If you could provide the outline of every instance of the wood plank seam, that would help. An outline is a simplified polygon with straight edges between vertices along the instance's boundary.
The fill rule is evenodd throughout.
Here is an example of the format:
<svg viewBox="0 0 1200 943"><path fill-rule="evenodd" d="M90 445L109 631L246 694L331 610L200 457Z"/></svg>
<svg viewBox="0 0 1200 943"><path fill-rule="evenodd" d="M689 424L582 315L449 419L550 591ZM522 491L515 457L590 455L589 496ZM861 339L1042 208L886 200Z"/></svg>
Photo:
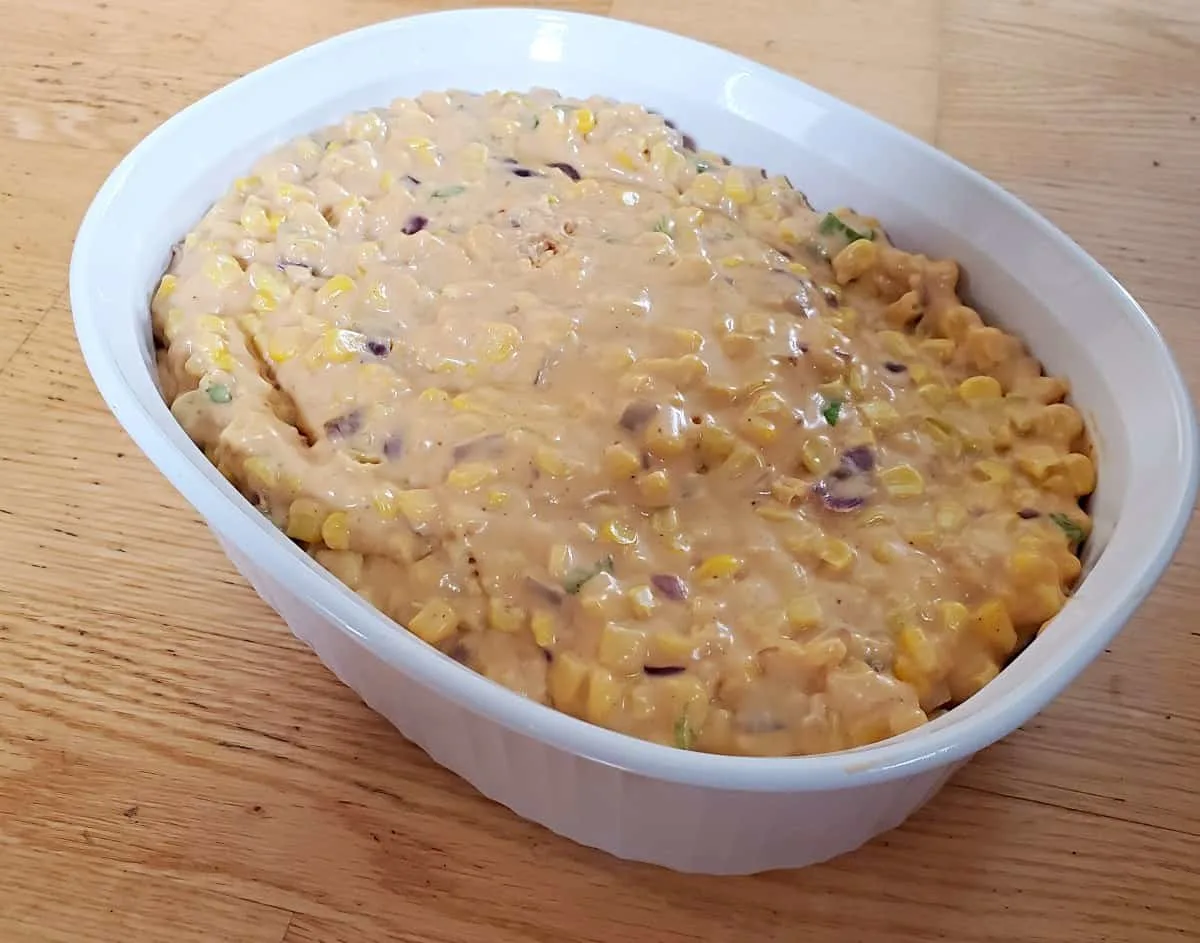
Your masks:
<svg viewBox="0 0 1200 943"><path fill-rule="evenodd" d="M40 313L35 321L18 344L0 364L0 377L3 377L16 356L29 341L50 312L63 300L69 290L64 287L55 297Z"/></svg>

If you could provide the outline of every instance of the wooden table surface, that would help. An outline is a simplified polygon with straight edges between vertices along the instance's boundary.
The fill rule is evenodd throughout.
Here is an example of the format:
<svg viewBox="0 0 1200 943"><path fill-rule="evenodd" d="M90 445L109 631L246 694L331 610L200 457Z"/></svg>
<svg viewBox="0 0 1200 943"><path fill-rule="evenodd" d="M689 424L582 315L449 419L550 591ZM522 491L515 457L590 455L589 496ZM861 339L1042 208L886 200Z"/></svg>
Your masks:
<svg viewBox="0 0 1200 943"><path fill-rule="evenodd" d="M1200 540L1194 528L1170 573L1119 641L1048 711L968 766L932 804L899 830L836 862L804 871L728 880L689 877L616 861L524 823L433 764L335 681L229 567L201 522L126 439L97 396L74 344L65 283L73 233L95 189L126 150L169 114L232 78L335 31L444 4L403 0L106 0L0 0L0 548L0 941L29 941L472 941L755 940L1150 941L1200 938L1200 618ZM1200 370L1200 3L1108 0L581 0L567 7L649 22L709 40L796 74L929 140L1009 187L1068 231L1132 290L1168 337L1195 391Z"/></svg>

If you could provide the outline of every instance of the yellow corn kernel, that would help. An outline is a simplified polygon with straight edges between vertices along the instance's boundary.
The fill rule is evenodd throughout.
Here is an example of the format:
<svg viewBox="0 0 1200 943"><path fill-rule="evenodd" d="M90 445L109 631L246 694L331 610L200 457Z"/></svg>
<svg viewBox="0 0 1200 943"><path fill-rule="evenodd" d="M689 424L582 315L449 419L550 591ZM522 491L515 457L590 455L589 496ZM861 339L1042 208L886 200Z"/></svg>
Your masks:
<svg viewBox="0 0 1200 943"><path fill-rule="evenodd" d="M927 402L936 407L942 406L949 402L950 396L950 390L944 386L937 384L931 383L922 385L918 388L918 392Z"/></svg>
<svg viewBox="0 0 1200 943"><path fill-rule="evenodd" d="M925 485L923 477L919 471L909 464L900 464L883 470L879 474L880 480L891 495L897 497L904 497L917 496L924 493Z"/></svg>
<svg viewBox="0 0 1200 943"><path fill-rule="evenodd" d="M286 528L286 534L291 538L311 543L320 539L322 526L325 515L323 508L316 502L310 499L298 498L290 504Z"/></svg>
<svg viewBox="0 0 1200 943"><path fill-rule="evenodd" d="M310 366L317 368L324 365L332 364L347 363L354 359L356 355L352 345L353 335L335 328L329 328L324 331L310 349L306 357Z"/></svg>
<svg viewBox="0 0 1200 943"><path fill-rule="evenodd" d="M879 257L879 246L872 240L858 239L848 245L835 255L832 261L834 275L839 284L845 285L867 273L877 264Z"/></svg>
<svg viewBox="0 0 1200 943"><path fill-rule="evenodd" d="M422 391L418 398L420 402L428 404L449 404L451 400L450 396L445 390L435 387L429 387Z"/></svg>
<svg viewBox="0 0 1200 943"><path fill-rule="evenodd" d="M1051 558L1040 553L1030 551L1018 550L1011 555L1009 559L1010 574L1015 582L1026 585L1038 583L1058 583L1058 568Z"/></svg>
<svg viewBox="0 0 1200 943"><path fill-rule="evenodd" d="M921 423L922 430L931 437L939 450L953 457L959 456L962 452L964 447L963 440L949 423L936 417L929 417Z"/></svg>
<svg viewBox="0 0 1200 943"><path fill-rule="evenodd" d="M777 425L772 421L762 416L752 415L745 418L742 425L743 434L751 441L760 446L766 446L778 439L779 431Z"/></svg>
<svg viewBox="0 0 1200 943"><path fill-rule="evenodd" d="M229 372L235 369L236 363L229 351L223 347L219 347L213 352L210 359L214 369Z"/></svg>
<svg viewBox="0 0 1200 943"><path fill-rule="evenodd" d="M441 158L436 147L433 142L426 138L417 137L408 139L407 143L415 159L419 164L430 167L438 166L441 162Z"/></svg>
<svg viewBox="0 0 1200 943"><path fill-rule="evenodd" d="M648 426L643 435L643 444L650 453L662 459L669 459L680 455L687 449L688 441L682 424L673 420L670 415L664 416L660 413L660 418Z"/></svg>
<svg viewBox="0 0 1200 943"><path fill-rule="evenodd" d="M556 656L547 671L547 691L553 706L559 710L573 714L582 714L584 710L583 697L589 677L589 666L577 656L569 652L565 652Z"/></svg>
<svg viewBox="0 0 1200 943"><path fill-rule="evenodd" d="M984 654L978 661L973 661L968 665L957 665L949 680L952 697L959 702L965 700L980 690L997 677L999 671L999 667L994 660Z"/></svg>
<svg viewBox="0 0 1200 943"><path fill-rule="evenodd" d="M807 470L814 475L821 476L832 470L838 462L838 453L832 442L826 435L816 435L806 439L801 448L801 460Z"/></svg>
<svg viewBox="0 0 1200 943"><path fill-rule="evenodd" d="M739 478L751 473L762 470L765 466L764 459L758 450L745 443L738 443L727 459L721 464L720 469L722 475L728 478Z"/></svg>
<svg viewBox="0 0 1200 943"><path fill-rule="evenodd" d="M751 355L756 350L758 342L753 336L739 331L722 335L719 339L719 343L724 354L731 359L741 359Z"/></svg>
<svg viewBox="0 0 1200 943"><path fill-rule="evenodd" d="M238 178L234 181L234 187L236 192L240 195L245 196L262 185L262 179L257 176L246 176Z"/></svg>
<svg viewBox="0 0 1200 943"><path fill-rule="evenodd" d="M251 236L259 240L268 240L274 237L282 220L281 216L270 211L268 205L263 201L253 198L244 205L239 221L242 227Z"/></svg>
<svg viewBox="0 0 1200 943"><path fill-rule="evenodd" d="M966 623L970 616L970 612L965 605L957 601L942 601L938 607L942 625L947 631L958 632Z"/></svg>
<svg viewBox="0 0 1200 943"><path fill-rule="evenodd" d="M567 477L573 473L573 466L568 463L559 450L549 446L540 445L535 449L534 463L540 471L555 478Z"/></svg>
<svg viewBox="0 0 1200 943"><path fill-rule="evenodd" d="M218 288L227 288L239 280L243 275L242 267L232 255L220 253L206 259L202 267L203 274Z"/></svg>
<svg viewBox="0 0 1200 943"><path fill-rule="evenodd" d="M260 289L255 292L251 302L253 309L257 312L265 314L277 310L279 299L272 293L264 289Z"/></svg>
<svg viewBox="0 0 1200 943"><path fill-rule="evenodd" d="M348 550L350 535L348 515L342 511L334 511L327 516L321 526L321 538L330 549L339 550Z"/></svg>
<svg viewBox="0 0 1200 943"><path fill-rule="evenodd" d="M488 491L486 500L488 507L495 510L499 510L507 505L511 499L511 492L503 489L493 488Z"/></svg>
<svg viewBox="0 0 1200 943"><path fill-rule="evenodd" d="M642 671L647 652L647 636L643 630L612 623L608 623L601 632L598 645L597 660L603 665L611 670L625 674Z"/></svg>
<svg viewBox="0 0 1200 943"><path fill-rule="evenodd" d="M637 480L637 487L639 492L641 504L652 507L660 507L670 503L672 496L671 484L668 472L663 469L659 469L640 476Z"/></svg>
<svg viewBox="0 0 1200 943"><path fill-rule="evenodd" d="M791 522L797 519L797 513L786 508L774 505L759 505L754 508L755 514L763 519L777 523L784 523Z"/></svg>
<svg viewBox="0 0 1200 943"><path fill-rule="evenodd" d="M999 485L1004 485L1012 481L1012 473L1010 468L1002 462L990 459L986 459L975 463L974 468L975 473L985 481Z"/></svg>
<svg viewBox="0 0 1200 943"><path fill-rule="evenodd" d="M200 329L208 333L220 336L225 334L227 329L227 325L224 319L216 315L209 314L200 316L196 321L196 326Z"/></svg>
<svg viewBox="0 0 1200 943"><path fill-rule="evenodd" d="M597 724L603 724L620 704L623 698L622 686L607 668L598 667L591 670L587 680L587 688L586 705L584 711L586 719Z"/></svg>
<svg viewBox="0 0 1200 943"><path fill-rule="evenodd" d="M1037 434L1063 445L1068 445L1083 433L1084 426L1082 418L1076 408L1064 403L1053 403L1041 408L1035 415L1032 425Z"/></svg>
<svg viewBox="0 0 1200 943"><path fill-rule="evenodd" d="M551 575L558 579L562 580L575 569L575 558L570 547L565 544L556 544L551 547L548 560L548 569Z"/></svg>
<svg viewBox="0 0 1200 943"><path fill-rule="evenodd" d="M901 556L899 549L893 541L885 540L879 540L872 543L870 548L872 558L878 562L885 565L896 562Z"/></svg>
<svg viewBox="0 0 1200 943"><path fill-rule="evenodd" d="M345 123L346 132L352 139L375 141L380 139L387 133L387 127L380 115L374 112L367 112L353 115L347 119Z"/></svg>
<svg viewBox="0 0 1200 943"><path fill-rule="evenodd" d="M871 371L868 365L864 362L856 362L851 367L847 376L847 384L850 390L856 393L862 393L868 388L871 378Z"/></svg>
<svg viewBox="0 0 1200 943"><path fill-rule="evenodd" d="M364 566L364 560L362 554L350 551L337 551L325 549L319 549L313 554L316 560L342 582L352 589L356 589L361 585Z"/></svg>
<svg viewBox="0 0 1200 943"><path fill-rule="evenodd" d="M644 619L650 617L657 605L652 589L649 585L641 584L628 589L626 595L633 613L637 618Z"/></svg>
<svg viewBox="0 0 1200 943"><path fill-rule="evenodd" d="M300 344L298 333L295 329L289 329L285 328L272 334L269 339L267 347L267 354L270 360L276 363L284 363L298 355Z"/></svg>
<svg viewBox="0 0 1200 943"><path fill-rule="evenodd" d="M667 508L654 512L650 516L650 522L654 531L661 539L665 547L679 553L689 553L691 549L691 544L682 534L680 530L677 512L674 508Z"/></svg>
<svg viewBox="0 0 1200 943"><path fill-rule="evenodd" d="M556 644L556 633L557 621L553 613L543 610L538 610L533 613L530 620L530 628L535 642L540 648L549 650Z"/></svg>
<svg viewBox="0 0 1200 943"><path fill-rule="evenodd" d="M686 354L676 358L655 358L642 361L639 365L639 371L664 377L674 382L677 387L682 390L693 386L705 378L708 372L708 365L699 357L694 354Z"/></svg>
<svg viewBox="0 0 1200 943"><path fill-rule="evenodd" d="M398 491L388 486L384 486L377 490L373 496L372 502L375 509L384 520L391 520L402 514L414 528L420 528L432 522L437 512L437 503L433 493L427 489L415 489Z"/></svg>
<svg viewBox="0 0 1200 943"><path fill-rule="evenodd" d="M508 633L515 633L521 631L525 626L528 615L525 609L501 598L493 597L488 600L488 623L492 629Z"/></svg>
<svg viewBox="0 0 1200 943"><path fill-rule="evenodd" d="M492 322L484 326L482 351L485 359L493 363L500 363L511 358L515 353L521 341L521 335L519 331L514 325L502 322Z"/></svg>
<svg viewBox="0 0 1200 943"><path fill-rule="evenodd" d="M789 217L782 220L779 225L779 238L785 243L792 245L798 245L805 239L810 230L807 224L801 219L797 217ZM803 271L794 274L804 275L808 274L807 268Z"/></svg>
<svg viewBox="0 0 1200 943"><path fill-rule="evenodd" d="M602 539L621 545L631 545L637 542L637 533L635 529L625 522L613 519L608 521L599 528Z"/></svg>
<svg viewBox="0 0 1200 943"><path fill-rule="evenodd" d="M458 627L458 617L454 609L446 600L435 599L426 603L417 614L410 619L407 626L410 631L429 644L437 644L449 638Z"/></svg>
<svg viewBox="0 0 1200 943"><path fill-rule="evenodd" d="M709 466L714 466L728 458L737 444L737 439L730 431L719 425L706 425L701 428L699 446L700 455Z"/></svg>
<svg viewBox="0 0 1200 943"><path fill-rule="evenodd" d="M836 571L844 571L854 563L856 557L856 553L853 547L845 541L837 538L826 538L820 545L818 555L821 560Z"/></svg>
<svg viewBox="0 0 1200 943"><path fill-rule="evenodd" d="M890 325L897 327L903 327L907 326L921 317L923 310L918 292L914 290L907 292L884 309L884 320Z"/></svg>
<svg viewBox="0 0 1200 943"><path fill-rule="evenodd" d="M938 527L945 531L951 532L958 531L966 521L966 509L960 505L953 503L947 503L940 506L936 511L935 518Z"/></svg>
<svg viewBox="0 0 1200 943"><path fill-rule="evenodd" d="M970 329L962 345L962 349L970 363L979 369L986 370L1008 359L1020 344L1014 338L995 327L982 326Z"/></svg>
<svg viewBox="0 0 1200 943"><path fill-rule="evenodd" d="M1096 474L1094 466L1089 456L1077 453L1069 453L1062 459L1063 469L1075 495L1082 496L1089 494L1096 488Z"/></svg>
<svg viewBox="0 0 1200 943"><path fill-rule="evenodd" d="M473 491L497 476L498 471L494 466L481 462L471 462L461 464L450 470L446 479L448 486L463 491Z"/></svg>
<svg viewBox="0 0 1200 943"><path fill-rule="evenodd" d="M813 595L809 594L794 598L787 604L786 615L789 622L795 629L814 629L822 623L823 614L819 599Z"/></svg>
<svg viewBox="0 0 1200 943"><path fill-rule="evenodd" d="M899 413L891 403L885 400L874 400L860 404L859 410L872 427L880 429L888 428L900 420Z"/></svg>
<svg viewBox="0 0 1200 943"><path fill-rule="evenodd" d="M354 280L345 274L338 274L329 278L326 282L317 292L317 299L326 302L332 302L355 290L356 286Z"/></svg>
<svg viewBox="0 0 1200 943"><path fill-rule="evenodd" d="M740 255L729 255L718 259L717 262L720 266L727 268L735 268L741 266L745 261L744 257Z"/></svg>
<svg viewBox="0 0 1200 943"><path fill-rule="evenodd" d="M606 447L603 454L604 467L609 476L615 478L626 478L635 476L642 468L641 462L636 452L624 445L614 443Z"/></svg>
<svg viewBox="0 0 1200 943"><path fill-rule="evenodd" d="M748 412L759 415L777 417L790 415L790 409L787 402L782 395L775 391L768 390L757 395L748 408Z"/></svg>
<svg viewBox="0 0 1200 943"><path fill-rule="evenodd" d="M726 174L724 184L725 195L734 203L738 205L748 204L754 202L754 192L744 172L737 168L732 168ZM698 180L703 179L706 175L702 175Z"/></svg>
<svg viewBox="0 0 1200 943"><path fill-rule="evenodd" d="M1017 645L1017 636L1006 607L1000 600L990 600L979 606L973 614L969 623L970 630L989 645L993 651L1002 656L1009 654Z"/></svg>
<svg viewBox="0 0 1200 943"><path fill-rule="evenodd" d="M252 456L243 462L243 469L250 483L263 487L272 487L278 483L278 472L267 460L259 456Z"/></svg>
<svg viewBox="0 0 1200 943"><path fill-rule="evenodd" d="M909 684L916 688L919 695L923 693L924 689L928 686L928 678L921 671L912 657L903 653L896 655L893 661L893 673L896 679Z"/></svg>
<svg viewBox="0 0 1200 943"><path fill-rule="evenodd" d="M300 490L302 486L302 482L301 477L293 473L283 473L280 477L280 484L283 491L288 494L294 494Z"/></svg>
<svg viewBox="0 0 1200 943"><path fill-rule="evenodd" d="M178 280L176 276L168 273L163 275L157 288L152 300L152 308L156 310L166 303L177 288Z"/></svg>
<svg viewBox="0 0 1200 943"><path fill-rule="evenodd" d="M971 402L993 401L999 399L1003 396L1003 391L1000 383L994 377L983 375L968 377L960 383L957 389L958 394L964 401Z"/></svg>
<svg viewBox="0 0 1200 943"><path fill-rule="evenodd" d="M728 554L713 555L702 562L695 570L695 577L702 581L714 582L733 578L741 572L744 563L736 557Z"/></svg>
<svg viewBox="0 0 1200 943"><path fill-rule="evenodd" d="M957 305L946 310L942 316L940 327L946 338L959 343L965 339L969 331L982 325L982 321L977 312L967 306Z"/></svg>
<svg viewBox="0 0 1200 943"><path fill-rule="evenodd" d="M595 114L588 108L583 107L576 109L573 113L573 124L576 131L582 135L587 135L595 128L596 124Z"/></svg>
<svg viewBox="0 0 1200 943"><path fill-rule="evenodd" d="M649 639L650 655L656 662L670 664L683 664L690 661L694 658L697 644L696 640L688 636L670 632L654 633Z"/></svg>
<svg viewBox="0 0 1200 943"><path fill-rule="evenodd" d="M930 553L939 549L941 542L940 536L936 531L929 529L909 531L906 536L908 543L920 551Z"/></svg>
<svg viewBox="0 0 1200 943"><path fill-rule="evenodd" d="M921 341L919 345L920 349L942 364L948 363L953 356L955 349L955 344L953 340L946 338L929 338Z"/></svg>
<svg viewBox="0 0 1200 943"><path fill-rule="evenodd" d="M182 309L176 308L171 308L167 312L163 322L163 332L165 339L169 342L174 340L183 326L185 321L185 315Z"/></svg>
<svg viewBox="0 0 1200 943"><path fill-rule="evenodd" d="M1052 446L1041 444L1029 444L1016 450L1016 459L1018 467L1033 480L1039 482L1044 482L1051 473L1059 468L1064 457L1062 452Z"/></svg>
<svg viewBox="0 0 1200 943"><path fill-rule="evenodd" d="M1066 598L1058 584L1040 584L1033 587L1030 605L1030 616L1038 621L1046 621L1059 613L1066 602Z"/></svg>
<svg viewBox="0 0 1200 943"><path fill-rule="evenodd" d="M909 657L919 672L924 675L930 675L938 670L939 659L936 649L922 629L918 626L908 625L900 631L898 641L900 651Z"/></svg>
<svg viewBox="0 0 1200 943"><path fill-rule="evenodd" d="M686 328L675 328L670 331L670 335L684 353L696 353L702 349L704 342L704 336L698 331Z"/></svg>
<svg viewBox="0 0 1200 943"><path fill-rule="evenodd" d="M313 161L318 160L322 153L322 149L312 138L304 137L296 141L293 145L297 156L303 161Z"/></svg>

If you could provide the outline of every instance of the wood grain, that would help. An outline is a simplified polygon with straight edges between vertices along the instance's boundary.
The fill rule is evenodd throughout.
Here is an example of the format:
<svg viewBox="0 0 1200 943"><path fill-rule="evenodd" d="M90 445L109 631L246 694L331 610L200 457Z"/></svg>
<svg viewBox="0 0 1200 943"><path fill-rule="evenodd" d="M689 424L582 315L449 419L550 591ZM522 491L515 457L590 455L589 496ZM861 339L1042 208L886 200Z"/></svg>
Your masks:
<svg viewBox="0 0 1200 943"><path fill-rule="evenodd" d="M971 763L933 804L896 832L841 860L804 871L733 880L696 879L612 860L520 821L429 761L334 680L231 569L201 523L124 436L97 397L74 343L64 288L71 240L92 192L124 152L167 115L229 79L330 33L395 15L453 5L402 0L247 0L0 3L0 535L0 941L197 941L319 943L374 941L836 940L841 941L1162 941L1200 938L1200 806L1194 779L1200 764L1200 652L1200 539L1194 529L1165 580L1113 648L1039 718ZM937 143L1039 207L1127 284L1171 342L1194 390L1200 385L1200 7L1190 0L1047 0L747 1L737 6L715 0L592 0L563 6L635 19L700 37L794 73Z"/></svg>

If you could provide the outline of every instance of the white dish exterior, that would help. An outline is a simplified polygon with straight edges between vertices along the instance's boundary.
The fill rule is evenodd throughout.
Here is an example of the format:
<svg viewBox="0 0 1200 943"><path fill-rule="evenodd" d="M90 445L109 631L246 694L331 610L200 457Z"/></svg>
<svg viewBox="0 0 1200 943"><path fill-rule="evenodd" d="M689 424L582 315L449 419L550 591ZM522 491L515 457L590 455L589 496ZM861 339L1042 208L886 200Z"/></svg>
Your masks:
<svg viewBox="0 0 1200 943"><path fill-rule="evenodd" d="M80 345L100 392L130 436L211 526L233 563L338 677L438 761L517 813L574 840L618 855L686 871L733 874L807 865L848 851L899 823L933 796L960 763L1019 726L1051 700L1109 643L1159 578L1181 538L1197 495L1196 429L1190 399L1166 346L1140 308L1103 269L1065 236L1005 192L932 148L791 78L710 46L619 21L555 12L493 9L431 14L379 24L320 43L245 77L174 116L137 147L105 182L80 227L70 269L70 293ZM271 147L350 112L430 89L521 89L544 85L572 95L603 94L657 108L711 149L789 175L819 209L847 204L880 217L896 244L959 260L969 276L971 300L991 319L1026 339L1051 372L1068 377L1099 448L1099 485L1084 580L1066 607L1028 650L972 700L921 729L874 746L828 756L763 759L704 755L637 741L529 702L459 665L397 627L309 559L241 498L185 436L162 402L155 372L147 303L172 246L234 178Z"/></svg>

